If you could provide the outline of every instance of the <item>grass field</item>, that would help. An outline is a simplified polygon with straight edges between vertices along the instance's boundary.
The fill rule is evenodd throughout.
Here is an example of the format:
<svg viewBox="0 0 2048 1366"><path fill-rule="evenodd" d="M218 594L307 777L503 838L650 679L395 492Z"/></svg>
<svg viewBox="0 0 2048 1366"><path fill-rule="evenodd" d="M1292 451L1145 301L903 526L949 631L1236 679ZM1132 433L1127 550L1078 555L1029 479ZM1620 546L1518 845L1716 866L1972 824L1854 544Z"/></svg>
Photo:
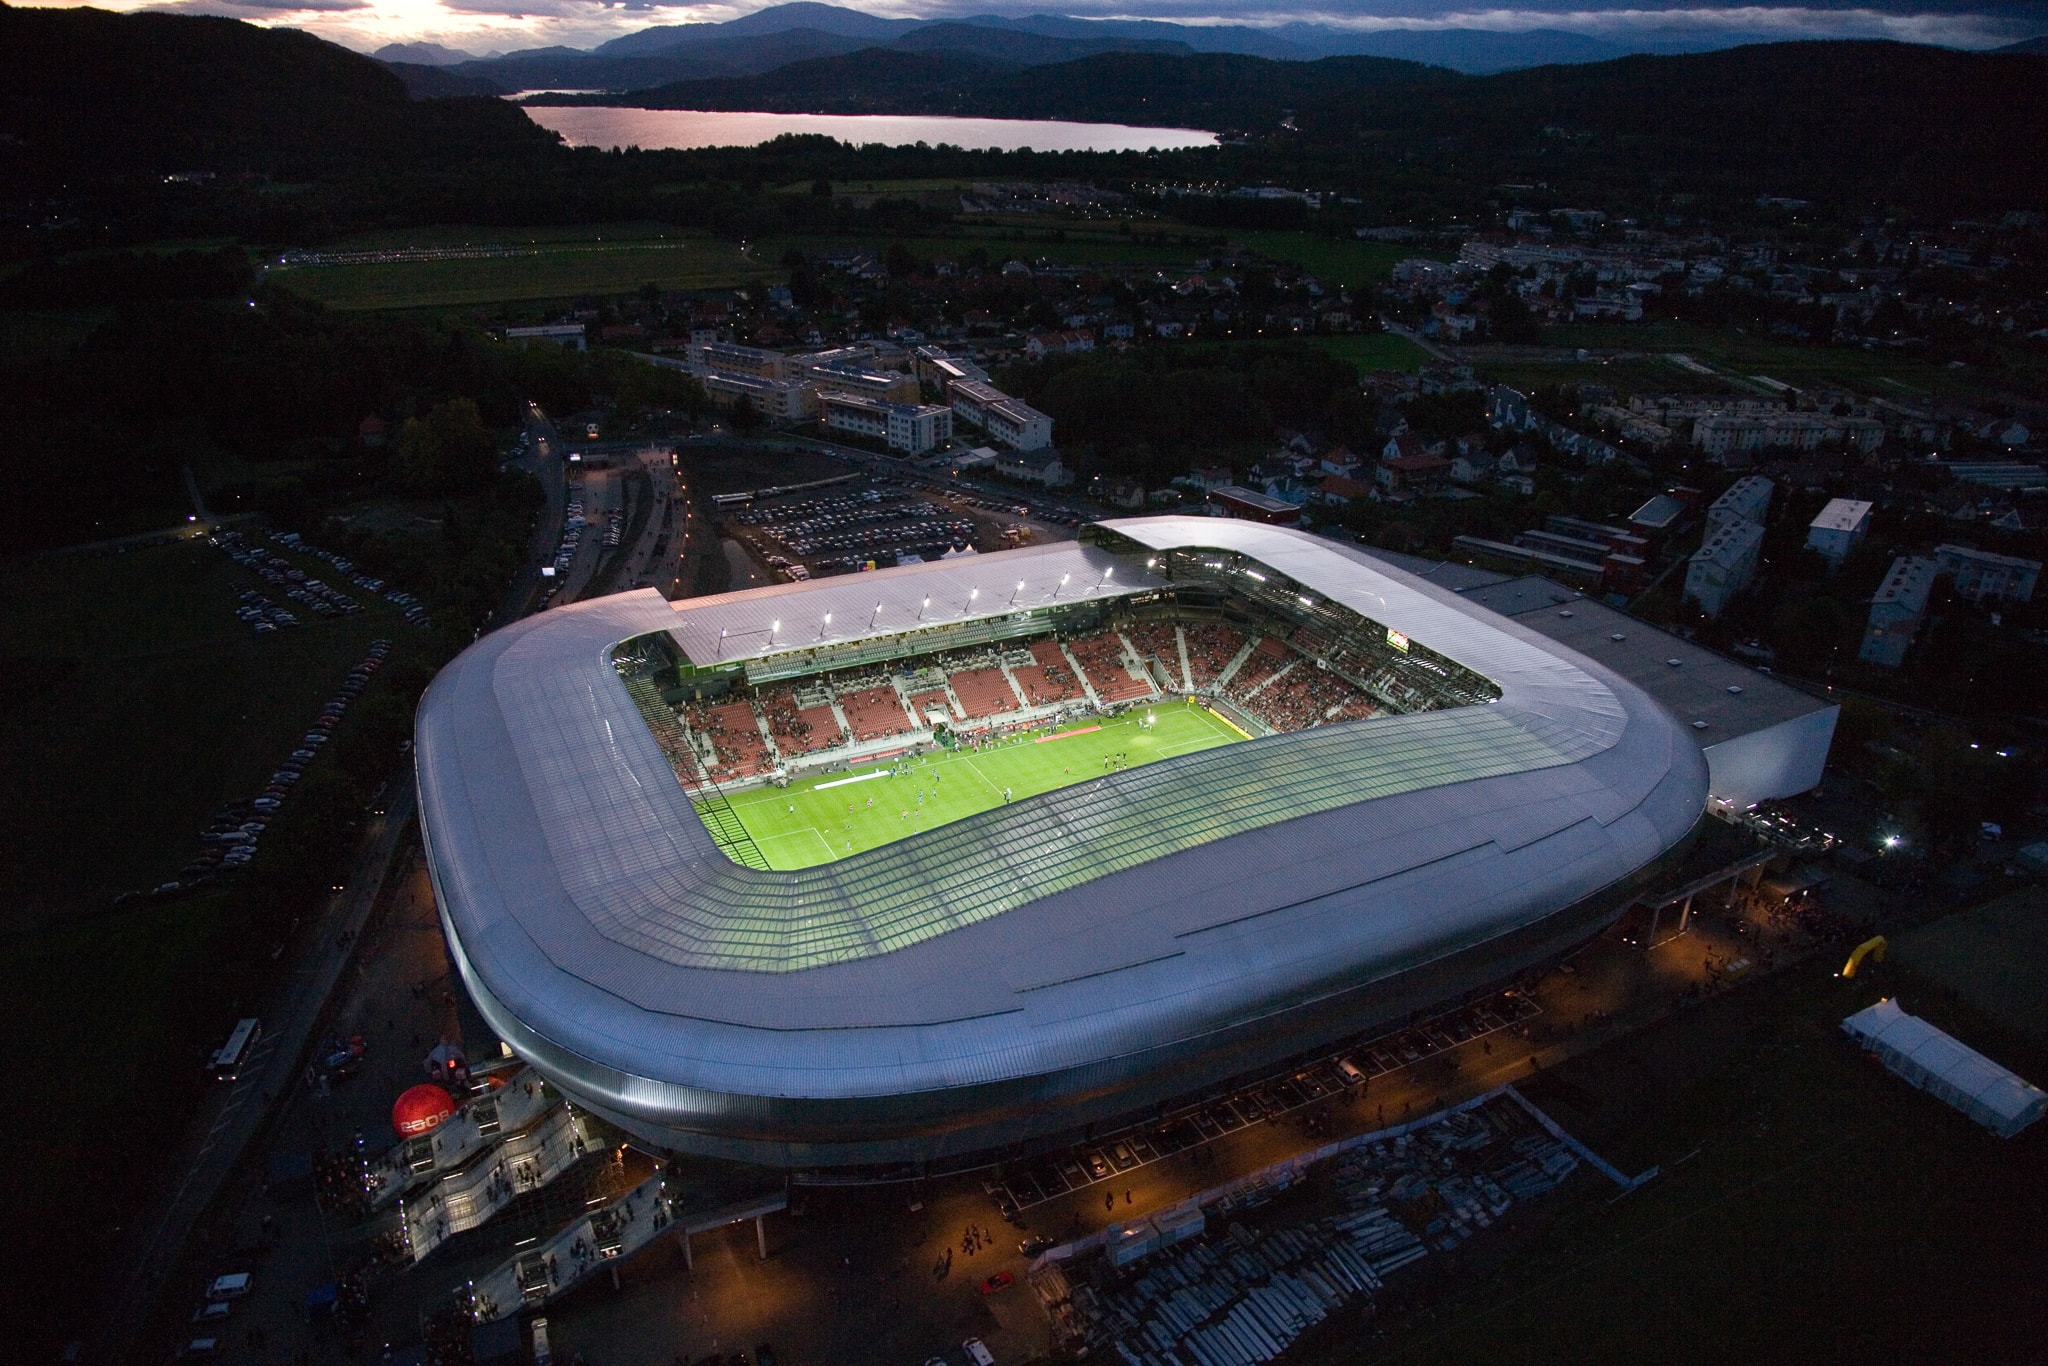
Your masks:
<svg viewBox="0 0 2048 1366"><path fill-rule="evenodd" d="M328 620L298 608L302 626L259 638L232 615L237 587L254 587L281 604L287 600L214 548L195 542L121 555L47 557L18 565L0 589L0 653L7 665L0 729L15 832L0 863L1 928L17 931L104 907L121 890L156 885L199 851L197 836L226 799L255 792L375 636L401 636L397 610L373 600L359 616ZM317 560L299 560L311 571L327 568Z"/></svg>
<svg viewBox="0 0 2048 1366"><path fill-rule="evenodd" d="M1810 346L1735 329L1707 329L1673 321L1638 325L1590 324L1547 328L1542 337L1548 353L1526 348L1470 347L1471 358L1497 380L1521 387L1584 381L1604 383L1627 392L1642 390L1717 390L1730 385L1767 392L1750 377L1761 376L1804 389L1844 388L1902 399L1926 395L1970 395L2001 384L2039 384L2048 376L2048 367L2038 355L2013 346L1999 347L2004 369L1956 368L1923 356L1836 346ZM1636 354L1631 359L1578 361L1565 348ZM1712 378L1682 369L1669 358L1676 353L1717 371Z"/></svg>
<svg viewBox="0 0 2048 1366"><path fill-rule="evenodd" d="M438 308L526 302L629 293L650 282L664 289L716 288L781 274L773 259L743 253L736 245L706 237L645 237L637 240L581 239L506 242L503 236L474 239L515 246L527 255L473 259L413 260L273 269L269 281L293 292L343 310ZM346 248L361 250L457 245L448 241L418 241Z"/></svg>
<svg viewBox="0 0 2048 1366"><path fill-rule="evenodd" d="M1342 335L1320 335L1310 339L1310 345L1353 364L1361 373L1379 370L1419 371L1430 356L1421 347L1403 337L1388 333Z"/></svg>
<svg viewBox="0 0 2048 1366"><path fill-rule="evenodd" d="M1113 720L1077 720L1057 729L1037 731L986 749L916 757L891 777L893 762L856 765L849 773L830 773L792 782L787 789L768 787L733 796L730 803L771 867L786 870L806 867L853 855L1003 805L1005 788L1015 801L1104 775L1106 758L1122 753L1126 768L1232 743L1245 737L1201 707L1166 702ZM1147 714L1155 720L1151 727L1141 724Z"/></svg>
<svg viewBox="0 0 2048 1366"><path fill-rule="evenodd" d="M545 229L443 225L356 235L330 244L335 251L422 250L477 245L510 245L530 254L467 260L414 260L272 269L271 283L343 310L450 308L548 301L628 293L651 282L665 289L706 289L782 277L781 259L790 249L817 252L843 247L879 249L889 238L775 237L746 247L642 222ZM1409 249L1284 231L1232 233L1148 221L1135 236L1111 229L1059 223L1034 226L968 225L944 235L900 239L917 256L957 259L979 246L998 258L1049 259L1065 264L1124 264L1184 267L1212 253L1211 241L1225 236L1273 259L1299 264L1333 288L1380 280ZM873 182L881 188L935 190L953 182ZM1167 242L1141 240L1148 233L1165 233Z"/></svg>

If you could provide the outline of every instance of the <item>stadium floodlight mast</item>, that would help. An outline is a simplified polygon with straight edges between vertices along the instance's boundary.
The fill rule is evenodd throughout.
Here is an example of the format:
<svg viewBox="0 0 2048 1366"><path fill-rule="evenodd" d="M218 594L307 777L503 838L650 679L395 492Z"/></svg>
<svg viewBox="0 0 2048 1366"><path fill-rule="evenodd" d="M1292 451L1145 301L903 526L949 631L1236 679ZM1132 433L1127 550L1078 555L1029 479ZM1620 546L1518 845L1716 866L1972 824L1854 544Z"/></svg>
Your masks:
<svg viewBox="0 0 2048 1366"><path fill-rule="evenodd" d="M918 619L921 623L926 610L928 610L931 598L927 595L922 602Z"/></svg>
<svg viewBox="0 0 2048 1366"><path fill-rule="evenodd" d="M771 622L769 630L767 643L772 646L774 642L774 637L780 626L779 620L775 620Z"/></svg>
<svg viewBox="0 0 2048 1366"><path fill-rule="evenodd" d="M867 630L872 631L877 621L884 604L878 601L871 616L870 622Z"/></svg>
<svg viewBox="0 0 2048 1366"><path fill-rule="evenodd" d="M827 612L823 614L818 640L823 640L832 620L832 612Z"/></svg>
<svg viewBox="0 0 2048 1366"><path fill-rule="evenodd" d="M1070 574L1062 574L1057 587L1056 587L1052 596L1056 599L1060 593L1068 583L1070 578Z"/></svg>
<svg viewBox="0 0 2048 1366"><path fill-rule="evenodd" d="M1017 595L1021 593L1026 585L1026 580L1018 580L1016 586L1008 605L1013 606L1016 600Z"/></svg>
<svg viewBox="0 0 2048 1366"><path fill-rule="evenodd" d="M963 616L972 610L974 602L978 599L979 589L976 587L971 589L967 602L963 607L962 612Z"/></svg>

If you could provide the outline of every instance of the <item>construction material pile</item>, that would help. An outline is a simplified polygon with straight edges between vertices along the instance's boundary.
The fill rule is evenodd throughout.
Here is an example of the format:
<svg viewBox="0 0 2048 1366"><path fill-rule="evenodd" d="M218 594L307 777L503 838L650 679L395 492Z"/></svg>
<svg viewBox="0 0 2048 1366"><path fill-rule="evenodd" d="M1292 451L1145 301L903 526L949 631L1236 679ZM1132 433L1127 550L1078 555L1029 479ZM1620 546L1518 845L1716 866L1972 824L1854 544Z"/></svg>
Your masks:
<svg viewBox="0 0 2048 1366"><path fill-rule="evenodd" d="M1318 1207L1310 1217L1251 1216L1301 1180L1292 1170L1271 1181L1240 1181L1205 1208L1212 1221L1204 1231L1201 1211L1190 1208L1174 1220L1193 1236L1159 1236L1139 1247L1114 1238L1103 1251L1045 1264L1033 1273L1032 1281L1064 1347L1139 1366L1239 1366L1272 1360L1315 1325L1353 1301L1371 1302L1390 1275L1430 1254L1454 1248L1501 1218L1513 1205L1551 1191L1578 1168L1581 1159L1510 1100L1498 1099L1410 1132L1359 1141L1307 1173Z"/></svg>

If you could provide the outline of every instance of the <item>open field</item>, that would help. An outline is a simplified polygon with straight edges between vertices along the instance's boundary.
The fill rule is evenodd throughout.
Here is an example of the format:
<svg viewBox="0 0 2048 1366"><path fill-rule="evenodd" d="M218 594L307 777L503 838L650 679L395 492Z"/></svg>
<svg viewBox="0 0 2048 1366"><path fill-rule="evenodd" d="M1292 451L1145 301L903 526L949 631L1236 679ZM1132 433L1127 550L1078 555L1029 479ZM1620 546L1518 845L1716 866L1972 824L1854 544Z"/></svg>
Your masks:
<svg viewBox="0 0 2048 1366"><path fill-rule="evenodd" d="M1662 1174L1623 1200L1602 1192L1549 1214L1509 1222L1502 1242L1446 1261L1403 1309L1376 1324L1372 1339L1329 1332L1301 1356L1305 1363L1593 1363L1777 1361L2034 1361L2048 1314L2037 1288L2048 1264L2038 1231L2048 1212L2048 1124L2003 1141L1861 1057L1839 1034L1838 1020L1889 992L1884 980L1836 981L1830 958L1659 1023L1529 1081L1528 1095L1626 1173L1658 1166ZM1991 1035L1979 1017L1953 1018L1910 995L1904 1004L2037 1080L2044 1056Z"/></svg>
<svg viewBox="0 0 2048 1366"><path fill-rule="evenodd" d="M978 246L998 258L1047 259L1068 265L1111 264L1186 267L1212 252L1211 242L1222 235L1275 259L1297 263L1331 287L1381 280L1397 260L1415 253L1393 246L1278 231L1227 234L1169 223L1139 223L1134 235L1112 227L1047 221L1044 226L966 225L948 234L896 239L882 237L777 237L742 246L640 222L550 229L448 225L360 234L328 244L329 251L422 251L469 246L506 246L525 254L477 259L413 260L272 269L267 278L280 287L344 310L440 308L547 301L631 292L651 282L665 289L709 289L782 276L781 259L791 249L814 252L851 247L877 249L894 239L919 256L957 259ZM874 182L873 194L931 192L950 187L954 182ZM834 188L868 194L868 187L850 184ZM1145 241L1152 233L1164 233L1165 241Z"/></svg>
<svg viewBox="0 0 2048 1366"><path fill-rule="evenodd" d="M1361 373L1378 370L1418 371L1429 358L1428 353L1411 341L1390 333L1346 335L1320 335L1309 339L1311 345L1354 365Z"/></svg>
<svg viewBox="0 0 2048 1366"><path fill-rule="evenodd" d="M255 793L374 638L405 630L395 610L378 601L357 616L324 620L291 604L214 548L195 542L122 555L71 555L39 559L17 566L0 589L0 654L7 661L0 721L14 829L0 867L1 928L18 931L104 907L119 891L163 882L198 851L197 835L226 800ZM232 615L235 589L247 586L295 609L302 625L260 638Z"/></svg>
<svg viewBox="0 0 2048 1366"><path fill-rule="evenodd" d="M1229 232L1229 238L1275 260L1293 262L1314 275L1327 288L1365 285L1383 280L1398 261L1415 257L1440 257L1442 253L1399 245L1284 231Z"/></svg>
<svg viewBox="0 0 2048 1366"><path fill-rule="evenodd" d="M1804 389L1843 387L1869 394L1907 399L1918 396L1978 394L2003 386L2038 387L2048 382L2048 358L2016 347L2001 347L2004 369L1956 368L1921 356L1848 347L1806 346L1749 332L1660 322L1640 325L1588 324L1545 329L1546 351L1527 347L1471 347L1472 360L1503 381L1521 387L1592 380L1629 391L1659 387L1679 391L1732 386L1767 393L1750 377L1759 376ZM1669 358L1677 353L1718 372L1714 378L1686 370ZM1608 362L1578 360L1573 353L1582 348L1594 353L1633 353Z"/></svg>
<svg viewBox="0 0 2048 1366"><path fill-rule="evenodd" d="M267 278L278 286L343 310L434 308L529 302L629 293L650 282L664 289L716 288L780 273L762 257L745 255L733 244L699 236L628 240L569 240L510 243L521 255L468 259L427 259L273 269ZM409 241L406 246L430 250L443 244ZM405 248L350 246L346 250L400 250Z"/></svg>
<svg viewBox="0 0 2048 1366"><path fill-rule="evenodd" d="M963 224L955 233L899 239L914 255L957 260L978 246L998 259L1048 260L1067 265L1118 264L1185 268L1213 254L1218 239L1238 243L1271 258L1300 265L1329 287L1366 284L1385 277L1395 262L1419 253L1405 248L1284 231L1232 232L1165 222L1134 220L1131 234L1105 223L1074 223L1052 220L1021 221L1011 225ZM766 240L748 254L766 263L778 262L790 248L815 252L836 248L881 249L890 239L876 237L780 237ZM1153 234L1164 234L1165 241L1145 240Z"/></svg>
<svg viewBox="0 0 2048 1366"><path fill-rule="evenodd" d="M598 242L631 243L676 238L682 235L674 226L652 221L622 221L606 223L507 226L464 224L439 224L367 231L328 241L320 250L331 251L395 250L473 245L527 245Z"/></svg>
<svg viewBox="0 0 2048 1366"><path fill-rule="evenodd" d="M39 363L56 358L81 342L112 313L106 309L82 309L59 312L0 311L0 369Z"/></svg>
<svg viewBox="0 0 2048 1366"><path fill-rule="evenodd" d="M1243 736L1202 708L1174 701L1111 720L1078 720L1055 730L1034 732L985 749L919 757L892 775L892 762L856 765L850 773L830 773L792 782L788 790L768 787L731 797L732 807L771 866L788 871L849 856L1001 806L1006 787L1015 801L1104 775L1106 758L1121 753L1130 767L1236 742ZM1149 713L1155 720L1149 729L1140 722Z"/></svg>

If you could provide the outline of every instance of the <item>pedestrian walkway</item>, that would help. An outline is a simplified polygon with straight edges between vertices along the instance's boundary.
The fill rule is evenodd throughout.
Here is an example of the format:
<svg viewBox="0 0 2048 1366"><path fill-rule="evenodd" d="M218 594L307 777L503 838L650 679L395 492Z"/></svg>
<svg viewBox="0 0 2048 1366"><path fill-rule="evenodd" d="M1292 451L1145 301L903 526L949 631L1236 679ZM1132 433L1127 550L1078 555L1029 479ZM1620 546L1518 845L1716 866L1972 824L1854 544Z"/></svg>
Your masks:
<svg viewBox="0 0 2048 1366"><path fill-rule="evenodd" d="M446 1174L399 1205L406 1247L414 1263L420 1262L454 1235L482 1226L499 1210L525 1194L543 1188L590 1153L593 1141L582 1116L565 1104L550 1108L538 1123L475 1154L467 1164Z"/></svg>
<svg viewBox="0 0 2048 1366"><path fill-rule="evenodd" d="M508 1078L503 1086L470 1100L428 1134L399 1142L368 1164L369 1205L372 1210L386 1209L416 1188L469 1164L479 1153L502 1147L505 1142L542 1121L564 1103L535 1072L524 1066Z"/></svg>
<svg viewBox="0 0 2048 1366"><path fill-rule="evenodd" d="M585 1214L546 1242L521 1252L472 1282L467 1291L471 1313L477 1323L492 1322L544 1303L577 1284L602 1267L609 1267L647 1246L671 1226L664 1173L657 1173L619 1198Z"/></svg>

